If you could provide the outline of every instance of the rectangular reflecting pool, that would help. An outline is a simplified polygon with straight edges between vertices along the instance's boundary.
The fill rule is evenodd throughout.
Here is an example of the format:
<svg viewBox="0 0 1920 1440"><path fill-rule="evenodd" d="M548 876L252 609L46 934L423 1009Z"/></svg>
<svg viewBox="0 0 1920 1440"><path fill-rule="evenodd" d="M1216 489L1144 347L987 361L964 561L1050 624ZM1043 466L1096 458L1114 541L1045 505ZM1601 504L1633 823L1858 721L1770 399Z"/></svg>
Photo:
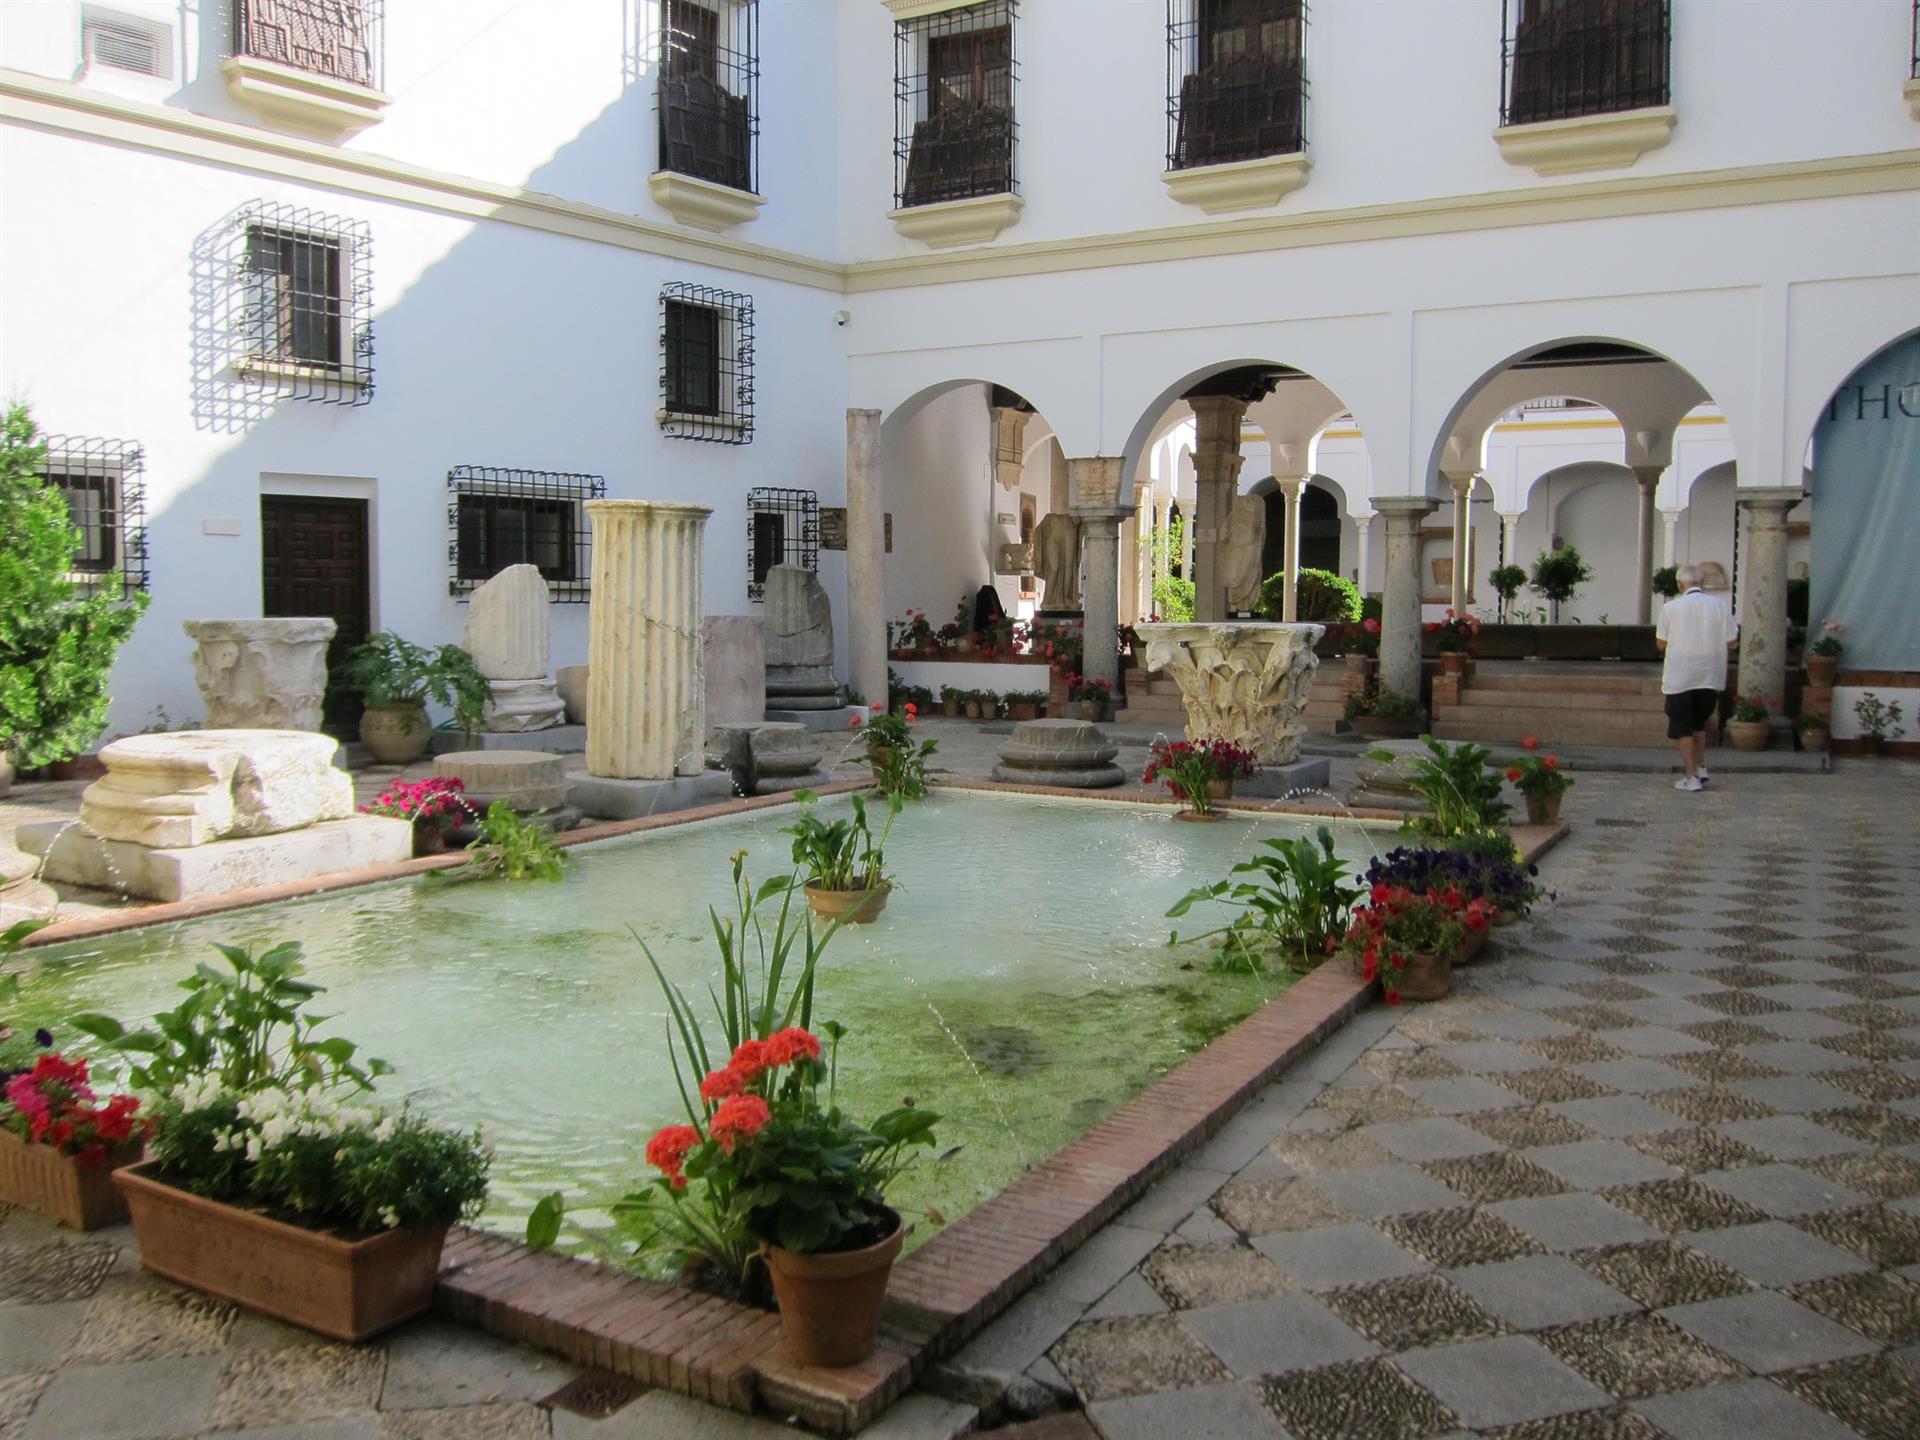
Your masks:
<svg viewBox="0 0 1920 1440"><path fill-rule="evenodd" d="M604 1224L604 1205L654 1174L642 1158L647 1137L682 1114L667 1057L665 1004L634 935L644 938L668 974L697 1002L720 965L706 907L729 905L729 858L741 849L756 880L788 871L790 806L577 846L571 876L557 884L391 882L26 952L20 1019L75 1042L64 1017L96 1009L133 1023L177 1002L176 984L220 942L252 946L297 938L332 1021L321 1033L345 1035L398 1067L380 1088L456 1125L493 1124L499 1149L485 1225L515 1231L538 1196L563 1189L577 1219ZM901 1210L963 1214L1284 987L1285 977L1217 974L1201 945L1168 946L1167 908L1191 887L1222 877L1264 838L1312 831L1301 818L1239 812L1212 824L1177 823L1165 806L943 790L903 811L886 850L897 887L876 924L842 928L820 965L815 1016L843 1022L841 1103L863 1118L908 1098L941 1114L940 1145L962 1147L951 1161L917 1166L895 1191ZM1333 826L1336 847L1357 866L1391 842L1353 823Z"/></svg>

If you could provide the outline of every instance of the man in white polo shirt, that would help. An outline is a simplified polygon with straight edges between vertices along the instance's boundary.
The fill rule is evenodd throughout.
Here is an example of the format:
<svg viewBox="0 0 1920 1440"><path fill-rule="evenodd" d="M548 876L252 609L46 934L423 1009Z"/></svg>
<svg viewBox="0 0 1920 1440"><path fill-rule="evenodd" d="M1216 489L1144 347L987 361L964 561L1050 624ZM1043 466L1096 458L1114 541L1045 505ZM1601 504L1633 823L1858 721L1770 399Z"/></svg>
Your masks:
<svg viewBox="0 0 1920 1440"><path fill-rule="evenodd" d="M1738 639L1738 626L1726 604L1701 588L1701 570L1689 564L1676 572L1681 593L1662 607L1656 630L1656 643L1664 658L1662 682L1669 737L1677 742L1684 773L1674 786L1681 791L1701 791L1710 775L1704 761L1708 720L1714 713L1727 681L1728 654Z"/></svg>

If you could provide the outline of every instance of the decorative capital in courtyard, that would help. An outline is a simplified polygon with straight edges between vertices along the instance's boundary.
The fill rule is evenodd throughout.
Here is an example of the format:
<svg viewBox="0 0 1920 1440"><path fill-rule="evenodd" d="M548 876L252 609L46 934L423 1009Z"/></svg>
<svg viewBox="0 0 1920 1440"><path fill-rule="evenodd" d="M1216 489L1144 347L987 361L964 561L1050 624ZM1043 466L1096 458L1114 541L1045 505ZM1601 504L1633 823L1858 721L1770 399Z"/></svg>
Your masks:
<svg viewBox="0 0 1920 1440"><path fill-rule="evenodd" d="M1076 514L1088 517L1107 512L1118 512L1124 461L1121 457L1070 457L1067 461L1070 490L1070 507Z"/></svg>
<svg viewBox="0 0 1920 1440"><path fill-rule="evenodd" d="M1754 524L1770 526L1784 524L1786 512L1806 498L1804 490L1797 486L1778 486L1774 487L1735 487L1735 503L1748 511Z"/></svg>
<svg viewBox="0 0 1920 1440"><path fill-rule="evenodd" d="M1135 629L1146 645L1144 669L1164 673L1179 685L1188 717L1187 737L1196 740L1221 739L1252 751L1260 765L1289 764L1298 759L1302 715L1308 702L1317 661L1313 648L1325 630L1318 624L1225 622L1177 624L1140 624Z"/></svg>

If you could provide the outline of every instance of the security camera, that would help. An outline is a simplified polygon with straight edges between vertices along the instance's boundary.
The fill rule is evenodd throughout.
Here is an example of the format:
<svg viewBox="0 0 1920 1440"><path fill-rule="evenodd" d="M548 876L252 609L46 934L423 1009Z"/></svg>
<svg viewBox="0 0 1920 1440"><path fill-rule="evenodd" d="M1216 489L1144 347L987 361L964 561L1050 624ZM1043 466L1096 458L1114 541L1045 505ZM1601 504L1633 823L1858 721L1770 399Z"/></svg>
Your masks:
<svg viewBox="0 0 1920 1440"><path fill-rule="evenodd" d="M848 324L850 317L850 312L843 310L834 312L833 319L836 327L844 328Z"/></svg>

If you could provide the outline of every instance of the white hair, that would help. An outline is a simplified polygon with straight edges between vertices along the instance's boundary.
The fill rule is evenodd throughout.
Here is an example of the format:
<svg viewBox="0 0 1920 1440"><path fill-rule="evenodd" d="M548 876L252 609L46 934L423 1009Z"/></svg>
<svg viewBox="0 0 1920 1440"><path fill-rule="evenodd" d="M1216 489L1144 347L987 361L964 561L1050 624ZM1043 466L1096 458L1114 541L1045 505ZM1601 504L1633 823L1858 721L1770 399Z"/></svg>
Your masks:
<svg viewBox="0 0 1920 1440"><path fill-rule="evenodd" d="M1677 583L1683 588L1697 588L1702 586L1702 573L1698 566L1692 565L1687 565L1678 568L1676 575Z"/></svg>

